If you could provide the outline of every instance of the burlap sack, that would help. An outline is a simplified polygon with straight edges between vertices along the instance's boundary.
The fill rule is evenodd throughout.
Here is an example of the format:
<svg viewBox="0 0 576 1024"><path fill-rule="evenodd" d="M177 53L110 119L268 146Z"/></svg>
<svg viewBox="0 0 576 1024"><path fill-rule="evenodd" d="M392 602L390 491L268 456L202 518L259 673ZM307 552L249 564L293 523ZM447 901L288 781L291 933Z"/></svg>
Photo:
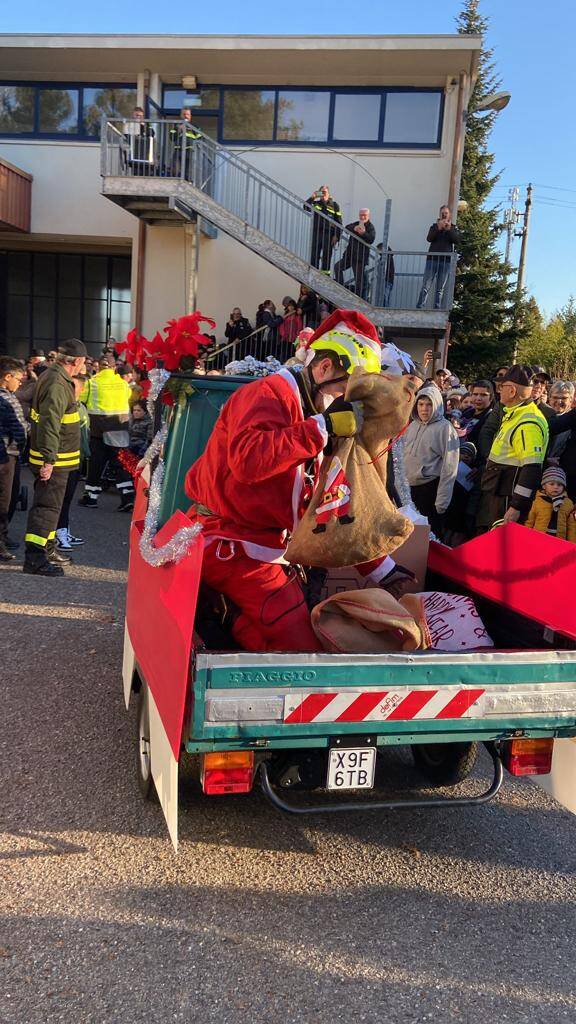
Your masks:
<svg viewBox="0 0 576 1024"><path fill-rule="evenodd" d="M390 440L406 426L414 403L415 389L408 377L366 373L357 368L352 374L347 386L346 399L363 402L364 422L361 433L353 438L337 441L331 456L325 459L314 495L288 546L285 558L292 563L329 568L357 565L391 553L405 541L413 530L413 524L396 510L386 491L387 448Z"/></svg>
<svg viewBox="0 0 576 1024"><path fill-rule="evenodd" d="M312 625L325 650L336 653L361 653L378 654L399 651L413 651L427 646L427 630L422 610L416 599L409 608L404 605L404 598L400 603L384 590L376 588L367 588L359 591L346 591L332 596L315 607L311 614Z"/></svg>

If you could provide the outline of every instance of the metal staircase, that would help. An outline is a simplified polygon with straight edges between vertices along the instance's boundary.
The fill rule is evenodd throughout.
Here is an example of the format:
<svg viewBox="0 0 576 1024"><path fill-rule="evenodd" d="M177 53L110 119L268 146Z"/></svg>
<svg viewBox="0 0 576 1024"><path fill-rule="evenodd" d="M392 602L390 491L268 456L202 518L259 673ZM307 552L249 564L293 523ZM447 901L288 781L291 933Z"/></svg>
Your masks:
<svg viewBox="0 0 576 1024"><path fill-rule="evenodd" d="M394 252L395 284L390 294L388 254L363 242L358 236L339 228L338 250L341 254L351 240L363 253L361 259L365 266L361 296L354 293L344 274L340 282L311 263L312 246L319 233L334 236L335 223L235 153L212 140L189 122L162 120L135 121L103 121L101 152L102 194L152 225L200 220L206 234L212 224L297 281L304 284L333 305L362 311L381 327L437 333L444 330L452 301L455 259L451 261L438 309L417 309L417 301L428 256L420 252Z"/></svg>

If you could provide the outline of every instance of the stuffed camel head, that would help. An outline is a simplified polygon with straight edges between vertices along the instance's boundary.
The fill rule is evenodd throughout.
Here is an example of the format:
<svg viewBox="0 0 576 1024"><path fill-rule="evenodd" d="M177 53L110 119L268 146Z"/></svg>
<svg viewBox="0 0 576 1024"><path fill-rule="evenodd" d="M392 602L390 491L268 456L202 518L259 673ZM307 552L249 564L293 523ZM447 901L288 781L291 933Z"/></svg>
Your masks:
<svg viewBox="0 0 576 1024"><path fill-rule="evenodd" d="M393 438L402 431L409 421L416 397L417 386L413 378L403 375L366 373L360 368L355 368L350 377L346 391L346 399L350 401L363 401L364 422L360 435L361 442L372 457L380 453L385 442Z"/></svg>

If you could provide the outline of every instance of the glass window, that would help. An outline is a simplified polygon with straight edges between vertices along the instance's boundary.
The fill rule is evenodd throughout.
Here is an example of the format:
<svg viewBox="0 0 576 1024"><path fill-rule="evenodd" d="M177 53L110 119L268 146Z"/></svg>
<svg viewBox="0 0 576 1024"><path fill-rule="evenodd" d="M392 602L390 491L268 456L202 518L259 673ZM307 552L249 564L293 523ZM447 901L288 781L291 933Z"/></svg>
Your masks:
<svg viewBox="0 0 576 1024"><path fill-rule="evenodd" d="M434 92L388 92L386 99L384 142L391 144L437 144L441 104L441 94Z"/></svg>
<svg viewBox="0 0 576 1024"><path fill-rule="evenodd" d="M102 299L106 297L107 289L108 259L104 257L91 256L85 258L85 297L92 299Z"/></svg>
<svg viewBox="0 0 576 1024"><path fill-rule="evenodd" d="M34 337L40 340L49 342L52 348L55 341L55 317L56 303L54 297L45 297L36 295L33 300L33 333Z"/></svg>
<svg viewBox="0 0 576 1024"><path fill-rule="evenodd" d="M122 340L131 328L131 306L129 302L112 301L110 313L111 318L110 327L110 334L118 340Z"/></svg>
<svg viewBox="0 0 576 1024"><path fill-rule="evenodd" d="M14 134L32 132L34 128L34 98L35 90L29 87L11 86L0 86L0 132Z"/></svg>
<svg viewBox="0 0 576 1024"><path fill-rule="evenodd" d="M130 297L131 273L130 263L127 259L121 258L112 258L112 270L111 293L112 300L129 301Z"/></svg>
<svg viewBox="0 0 576 1024"><path fill-rule="evenodd" d="M15 340L29 337L30 327L30 301L28 297L17 295L8 296L7 305L7 322L6 326L8 343L8 351L12 354L12 340Z"/></svg>
<svg viewBox="0 0 576 1024"><path fill-rule="evenodd" d="M99 88L85 87L83 91L83 127L85 135L96 137L100 137L100 124L103 114L109 119L130 117L137 102L137 94L135 89L129 88L115 88L111 87Z"/></svg>
<svg viewBox="0 0 576 1024"><path fill-rule="evenodd" d="M224 98L224 138L230 141L237 140L272 141L273 137L273 131L275 96L275 91L249 90L225 91Z"/></svg>
<svg viewBox="0 0 576 1024"><path fill-rule="evenodd" d="M35 295L40 296L54 296L56 289L56 270L58 257L53 254L41 254L35 253L33 259L33 290Z"/></svg>
<svg viewBox="0 0 576 1024"><path fill-rule="evenodd" d="M381 103L381 94L354 94L342 93L335 96L333 135L334 140L377 142L379 138L379 130Z"/></svg>
<svg viewBox="0 0 576 1024"><path fill-rule="evenodd" d="M280 91L278 97L278 112L277 139L284 141L323 142L327 141L330 98L330 93L317 91Z"/></svg>
<svg viewBox="0 0 576 1024"><path fill-rule="evenodd" d="M16 253L14 252L9 254L8 265L8 293L14 295L23 295L28 296L31 291L31 255L27 253Z"/></svg>
<svg viewBox="0 0 576 1024"><path fill-rule="evenodd" d="M61 255L59 262L59 295L63 298L79 298L81 294L81 267L82 257L73 255Z"/></svg>
<svg viewBox="0 0 576 1024"><path fill-rule="evenodd" d="M89 301L85 301L84 310L84 340L91 342L98 342L103 345L105 343L107 335L107 305L106 301Z"/></svg>
<svg viewBox="0 0 576 1024"><path fill-rule="evenodd" d="M58 340L61 341L73 337L80 338L82 333L81 321L82 305L80 299L76 299L60 298L58 306Z"/></svg>
<svg viewBox="0 0 576 1024"><path fill-rule="evenodd" d="M39 93L39 131L47 133L78 134L78 91L74 89L41 89Z"/></svg>
<svg viewBox="0 0 576 1024"><path fill-rule="evenodd" d="M165 87L163 94L163 108L180 110L184 107L207 109L211 110L218 109L220 104L220 90L213 88L202 88L196 92L190 93L183 89Z"/></svg>

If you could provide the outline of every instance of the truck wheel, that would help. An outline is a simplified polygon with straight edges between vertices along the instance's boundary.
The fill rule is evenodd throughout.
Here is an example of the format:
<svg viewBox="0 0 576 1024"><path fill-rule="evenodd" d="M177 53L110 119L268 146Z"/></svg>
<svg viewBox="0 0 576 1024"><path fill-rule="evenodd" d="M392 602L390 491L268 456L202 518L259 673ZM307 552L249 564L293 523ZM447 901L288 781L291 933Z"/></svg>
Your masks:
<svg viewBox="0 0 576 1024"><path fill-rule="evenodd" d="M146 685L142 684L138 697L136 728L136 761L138 785L142 795L146 800L153 801L157 800L156 790L151 771L150 744L150 727L148 693Z"/></svg>
<svg viewBox="0 0 576 1024"><path fill-rule="evenodd" d="M411 745L415 765L424 777L433 784L448 786L456 785L465 779L473 768L476 761L478 748L477 743L422 744Z"/></svg>

